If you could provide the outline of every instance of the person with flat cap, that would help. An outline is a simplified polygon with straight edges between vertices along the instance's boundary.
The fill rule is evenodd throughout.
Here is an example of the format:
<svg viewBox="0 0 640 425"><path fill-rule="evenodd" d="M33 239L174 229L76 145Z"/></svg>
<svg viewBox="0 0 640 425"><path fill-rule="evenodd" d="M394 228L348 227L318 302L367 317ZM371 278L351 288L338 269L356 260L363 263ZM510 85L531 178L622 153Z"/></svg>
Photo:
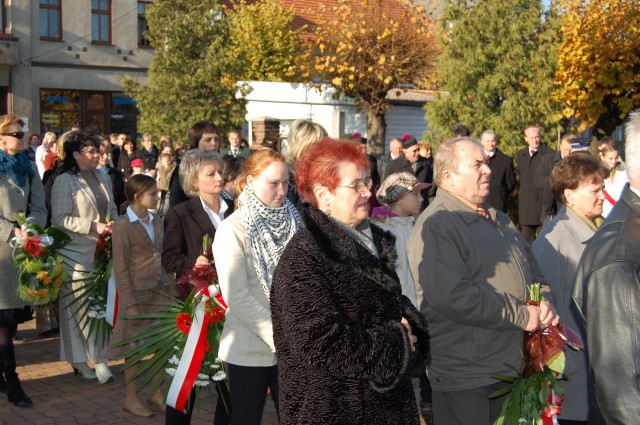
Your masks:
<svg viewBox="0 0 640 425"><path fill-rule="evenodd" d="M415 176L419 182L431 184L429 188L423 189L421 193L423 201L420 211L422 211L428 206L430 201L435 197L435 186L432 185L433 181L433 164L431 158L422 158L419 154L420 147L416 139L408 134L404 134L402 143L404 155L389 162L387 166L385 178L395 173L402 172L407 172Z"/></svg>

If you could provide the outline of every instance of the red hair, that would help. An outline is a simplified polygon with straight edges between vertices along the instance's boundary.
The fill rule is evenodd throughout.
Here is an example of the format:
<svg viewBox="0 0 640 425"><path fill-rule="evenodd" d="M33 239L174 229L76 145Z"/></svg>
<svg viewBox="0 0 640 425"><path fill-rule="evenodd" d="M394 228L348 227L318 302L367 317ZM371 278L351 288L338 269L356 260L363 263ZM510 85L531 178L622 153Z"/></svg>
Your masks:
<svg viewBox="0 0 640 425"><path fill-rule="evenodd" d="M247 184L247 177L250 176L257 177L274 162L282 162L286 164L286 160L282 155L275 151L270 149L264 149L253 153L249 156L244 166L242 174L237 184L236 188L238 195L242 192Z"/></svg>
<svg viewBox="0 0 640 425"><path fill-rule="evenodd" d="M351 162L359 168L369 169L369 161L361 143L350 141L325 138L320 141L309 146L297 162L295 166L295 176L297 188L303 198L313 206L317 207L317 202L313 188L318 185L326 186L333 193L342 179L342 168Z"/></svg>

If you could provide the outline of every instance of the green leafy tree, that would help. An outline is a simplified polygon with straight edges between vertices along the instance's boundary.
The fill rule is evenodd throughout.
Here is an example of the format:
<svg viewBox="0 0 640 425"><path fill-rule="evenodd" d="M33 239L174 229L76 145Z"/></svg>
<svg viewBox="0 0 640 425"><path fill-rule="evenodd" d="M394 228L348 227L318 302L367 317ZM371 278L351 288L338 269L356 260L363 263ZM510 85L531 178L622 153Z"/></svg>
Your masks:
<svg viewBox="0 0 640 425"><path fill-rule="evenodd" d="M367 133L373 153L383 153L386 129L385 112L391 105L388 95L389 91L400 93L404 88L421 83L432 74L438 49L433 26L426 13L423 5L404 0L339 0L337 6L331 7L320 6L320 20L313 37L309 39L309 51L315 52L309 69L312 79L329 83L341 94L354 98L356 104L367 113Z"/></svg>
<svg viewBox="0 0 640 425"><path fill-rule="evenodd" d="M522 133L527 124L536 123L540 125L547 140L554 138L559 127L556 119L559 109L552 96L559 33L560 19L554 6L545 13L540 0L491 0L472 2L465 0L451 0L445 6L440 23L444 50L437 64L438 88L445 93L426 106L426 116L430 129L424 136L436 144L451 135L456 124L461 123L469 127L476 136L486 129L494 129L501 139L501 149L512 155L524 143Z"/></svg>
<svg viewBox="0 0 640 425"><path fill-rule="evenodd" d="M142 85L127 76L124 82L125 92L136 100L140 111L139 131L160 134L169 134L179 138L185 138L192 124L200 120L209 119L223 129L239 126L244 120L247 105L242 95L247 87L238 87L237 80L241 64L233 59L229 53L230 49L229 25L223 14L219 0L164 0L151 3L147 10L148 29L146 36L155 50L149 73L149 85ZM238 88L242 96L237 97Z"/></svg>
<svg viewBox="0 0 640 425"><path fill-rule="evenodd" d="M250 4L244 0L240 0L233 3L226 11L229 22L230 47L229 52L232 58L242 63L239 79L246 81L250 80L267 81L298 81L302 71L298 63L304 56L301 36L306 30L306 26L295 29L291 27L295 16L295 10L291 7L287 9L279 2L268 0L263 0Z"/></svg>

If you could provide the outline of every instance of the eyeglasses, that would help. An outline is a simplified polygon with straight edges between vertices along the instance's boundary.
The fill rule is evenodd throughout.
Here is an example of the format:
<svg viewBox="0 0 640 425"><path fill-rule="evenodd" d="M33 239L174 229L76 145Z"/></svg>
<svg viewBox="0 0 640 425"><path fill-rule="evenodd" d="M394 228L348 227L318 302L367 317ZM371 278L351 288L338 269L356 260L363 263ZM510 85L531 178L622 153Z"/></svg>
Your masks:
<svg viewBox="0 0 640 425"><path fill-rule="evenodd" d="M354 183L350 185L339 185L336 187L348 187L354 189L358 192L362 194L365 192L365 188L369 191L372 187L373 183L372 179L370 177L366 177L362 182Z"/></svg>
<svg viewBox="0 0 640 425"><path fill-rule="evenodd" d="M81 149L80 152L84 153L90 155L88 156L100 155L100 153L98 150L94 149Z"/></svg>
<svg viewBox="0 0 640 425"><path fill-rule="evenodd" d="M25 132L23 131L16 131L18 132L2 133L3 136L8 136L13 137L19 139L23 139L25 134Z"/></svg>

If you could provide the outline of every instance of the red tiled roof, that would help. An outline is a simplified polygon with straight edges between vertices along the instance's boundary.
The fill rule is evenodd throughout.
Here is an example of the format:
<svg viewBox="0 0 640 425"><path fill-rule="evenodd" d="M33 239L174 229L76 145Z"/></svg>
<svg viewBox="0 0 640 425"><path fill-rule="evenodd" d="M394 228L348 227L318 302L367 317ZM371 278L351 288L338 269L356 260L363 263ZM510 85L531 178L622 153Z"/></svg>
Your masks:
<svg viewBox="0 0 640 425"><path fill-rule="evenodd" d="M308 25L309 31L320 22L320 6L323 5L329 9L332 7L340 5L338 0L277 0L286 8L293 6L296 11L296 15L292 24L293 29L302 27L304 25ZM398 6L397 0L380 0L385 7L389 10L392 10ZM231 2L230 0L223 0L222 5L229 6ZM246 0L246 4L253 4L259 0ZM329 15L332 12L328 11L325 13L330 16L323 16L329 19L333 17Z"/></svg>

